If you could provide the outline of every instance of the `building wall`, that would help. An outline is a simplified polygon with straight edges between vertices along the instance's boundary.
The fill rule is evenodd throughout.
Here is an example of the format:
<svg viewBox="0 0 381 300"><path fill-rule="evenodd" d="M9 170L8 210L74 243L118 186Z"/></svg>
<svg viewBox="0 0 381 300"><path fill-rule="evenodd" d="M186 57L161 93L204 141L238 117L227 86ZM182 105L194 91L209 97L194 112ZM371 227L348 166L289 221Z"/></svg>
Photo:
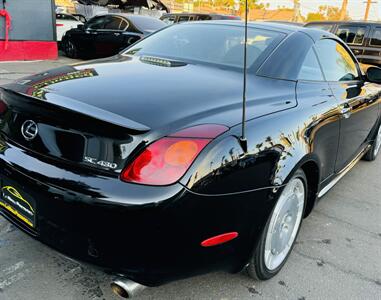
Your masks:
<svg viewBox="0 0 381 300"><path fill-rule="evenodd" d="M8 0L6 3L6 10L10 13L12 20L9 36L8 49L5 49L5 18L0 17L0 60L16 60L39 59L54 59L57 57L56 32L55 19L54 0ZM0 8L1 6L3 1L0 0Z"/></svg>

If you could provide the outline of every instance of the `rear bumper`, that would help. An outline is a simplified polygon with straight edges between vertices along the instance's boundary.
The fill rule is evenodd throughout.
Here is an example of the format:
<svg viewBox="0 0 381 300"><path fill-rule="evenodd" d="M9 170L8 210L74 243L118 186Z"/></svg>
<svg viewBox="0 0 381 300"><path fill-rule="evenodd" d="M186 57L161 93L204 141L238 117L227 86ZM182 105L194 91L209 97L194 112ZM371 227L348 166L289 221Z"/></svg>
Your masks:
<svg viewBox="0 0 381 300"><path fill-rule="evenodd" d="M236 271L244 264L246 256L241 249L249 249L247 244L249 232L240 221L242 214L234 205L235 197L206 197L194 195L184 190L183 186L179 184L165 187L150 187L124 183L117 178L109 178L87 174L79 174L47 161L13 145L7 143L4 151L0 151L0 175L1 181L13 182L17 188L31 196L36 201L36 230L32 229L4 209L0 209L1 214L40 241L71 257L98 265L109 271L121 273L133 280L149 286L154 286L173 280L216 270ZM208 237L231 231L241 232L239 238L221 246L210 248L202 248L199 243Z"/></svg>

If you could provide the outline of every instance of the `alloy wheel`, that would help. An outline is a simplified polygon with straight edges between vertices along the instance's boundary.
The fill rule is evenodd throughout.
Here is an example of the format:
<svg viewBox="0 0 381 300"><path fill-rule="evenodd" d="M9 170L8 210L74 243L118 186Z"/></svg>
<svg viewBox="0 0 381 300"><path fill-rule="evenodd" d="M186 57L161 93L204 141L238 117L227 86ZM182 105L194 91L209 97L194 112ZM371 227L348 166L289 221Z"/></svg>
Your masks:
<svg viewBox="0 0 381 300"><path fill-rule="evenodd" d="M65 52L69 57L74 58L76 54L76 49L74 44L69 40L68 39L65 43Z"/></svg>
<svg viewBox="0 0 381 300"><path fill-rule="evenodd" d="M305 187L303 181L299 178L293 178L285 188L280 197L277 203L271 218L265 242L265 257L264 261L267 268L271 271L277 269L287 257L296 238L301 222L304 208L305 196Z"/></svg>

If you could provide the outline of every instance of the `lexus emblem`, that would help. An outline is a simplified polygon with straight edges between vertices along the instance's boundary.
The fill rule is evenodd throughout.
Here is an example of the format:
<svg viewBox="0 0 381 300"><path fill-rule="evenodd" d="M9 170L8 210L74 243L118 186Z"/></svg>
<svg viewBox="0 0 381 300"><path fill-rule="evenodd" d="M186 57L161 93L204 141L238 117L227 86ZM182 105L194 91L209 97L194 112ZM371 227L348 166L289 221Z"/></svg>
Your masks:
<svg viewBox="0 0 381 300"><path fill-rule="evenodd" d="M37 136L38 132L38 128L37 124L33 121L32 120L28 120L24 122L21 128L21 132L23 136L27 141L31 141L32 140Z"/></svg>

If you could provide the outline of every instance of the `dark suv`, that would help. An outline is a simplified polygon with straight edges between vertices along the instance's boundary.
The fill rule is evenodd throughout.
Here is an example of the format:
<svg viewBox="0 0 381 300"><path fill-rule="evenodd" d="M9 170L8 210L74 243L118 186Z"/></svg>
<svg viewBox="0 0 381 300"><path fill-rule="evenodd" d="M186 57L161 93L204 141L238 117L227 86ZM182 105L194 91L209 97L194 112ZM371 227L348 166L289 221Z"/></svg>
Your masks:
<svg viewBox="0 0 381 300"><path fill-rule="evenodd" d="M344 21L342 22L313 22L305 24L304 26L316 28L328 31L337 35L345 42L346 42L361 63L381 66L381 22L368 22Z"/></svg>
<svg viewBox="0 0 381 300"><path fill-rule="evenodd" d="M196 21L217 20L240 20L240 17L232 15L217 14L211 13L212 14L200 13L168 13L163 15L160 19L166 23L169 24L186 22L191 21Z"/></svg>

